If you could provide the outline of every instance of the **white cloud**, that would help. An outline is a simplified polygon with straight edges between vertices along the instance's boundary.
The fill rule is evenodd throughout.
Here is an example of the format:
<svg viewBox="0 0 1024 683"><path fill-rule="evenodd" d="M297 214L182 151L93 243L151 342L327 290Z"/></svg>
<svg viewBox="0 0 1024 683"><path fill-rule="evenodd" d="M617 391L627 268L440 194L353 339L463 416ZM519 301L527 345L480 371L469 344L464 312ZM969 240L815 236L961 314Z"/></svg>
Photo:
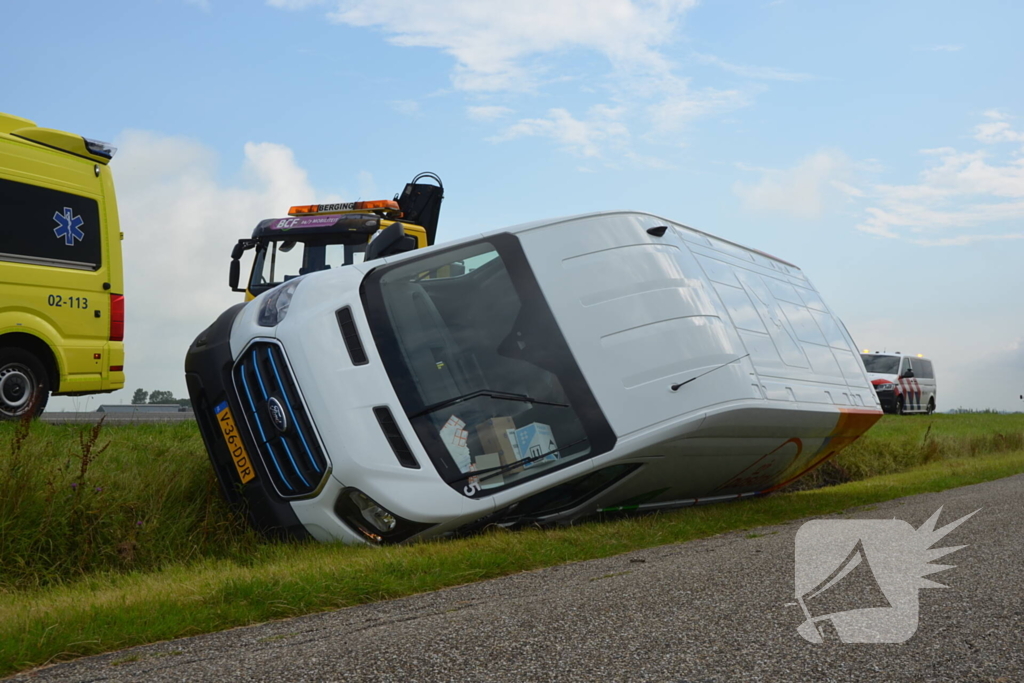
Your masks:
<svg viewBox="0 0 1024 683"><path fill-rule="evenodd" d="M409 116L413 116L419 113L420 109L420 106L418 102L413 100L397 100L391 102L392 108L399 113Z"/></svg>
<svg viewBox="0 0 1024 683"><path fill-rule="evenodd" d="M478 121L492 121L502 118L511 114L513 112L510 108L502 106L470 106L466 109L468 118Z"/></svg>
<svg viewBox="0 0 1024 683"><path fill-rule="evenodd" d="M628 68L638 66L664 68L665 61L655 50L670 39L681 16L696 4L696 0L525 0L502 3L468 0L423 0L412 3L402 0L348 0L340 3L329 16L334 21L354 26L379 28L395 45L441 49L457 61L452 81L460 89L489 91L527 89L535 85L542 72L528 61L533 57L579 47L603 53L617 67Z"/></svg>
<svg viewBox="0 0 1024 683"><path fill-rule="evenodd" d="M932 163L920 173L920 183L907 185L875 185L869 194L874 205L866 208L867 217L857 228L863 232L891 238L901 237L926 246L960 246L982 241L1018 239L1024 235L1024 159L1019 158L1002 163L993 163L991 150L963 152L947 147L921 151ZM996 120L975 127L975 138L981 142L994 143L1003 141L1016 142L1024 138L1010 128L1002 114L990 112L986 117Z"/></svg>
<svg viewBox="0 0 1024 683"><path fill-rule="evenodd" d="M629 132L625 125L618 120L622 113L621 109L600 105L592 107L586 120L577 120L567 110L560 108L551 109L545 118L523 119L509 127L503 133L491 139L496 143L522 137L537 136L551 139L564 148L580 156L587 157L602 157L604 145L622 146L629 140Z"/></svg>
<svg viewBox="0 0 1024 683"><path fill-rule="evenodd" d="M115 180L123 241L126 305L126 403L135 387L172 390L176 396L185 396L182 362L191 341L225 309L243 299L228 289L227 278L231 250L237 239L249 236L260 219L285 215L290 205L337 199L316 192L288 147L271 143L246 143L239 182L225 183L218 179L218 157L211 149L193 139L130 130L117 137L118 155L111 165ZM104 402L117 402L118 396L102 398Z"/></svg>
<svg viewBox="0 0 1024 683"><path fill-rule="evenodd" d="M736 182L733 189L748 210L767 211L785 214L805 219L815 219L820 217L829 203L842 195L856 197L862 191L845 181L852 176L853 166L843 153L837 150L822 150L803 159L793 168L784 170L770 169L757 169L740 165L741 170L753 170L761 173L761 178L755 183Z"/></svg>
<svg viewBox="0 0 1024 683"><path fill-rule="evenodd" d="M716 66L724 70L746 78L761 80L802 81L810 80L816 77L808 74L792 72L773 67L737 65L726 62L713 55L694 53L695 58L702 64Z"/></svg>
<svg viewBox="0 0 1024 683"><path fill-rule="evenodd" d="M609 92L608 101L624 111L613 124L564 108L550 109L546 115L524 117L497 137L502 140L532 136L548 137L574 153L593 157L603 153L609 140L629 138L629 127L640 127L647 133L639 139L663 146L677 144L678 134L696 119L745 107L764 86L749 84L730 89L698 86L678 73L678 65L666 56L665 49L678 39L679 26L697 0L524 0L500 3L470 0L331 0L330 22L380 31L392 45L440 50L455 60L450 79L457 90L476 92L528 92L549 85L579 79L577 89L582 92ZM739 66L708 55L700 58L751 81L781 80L800 81L811 76L771 67ZM558 73L558 68L566 53L584 52L601 56L608 67L587 67L586 75ZM513 113L505 106L468 106L467 117L479 121L498 121ZM294 9L312 4L307 0L267 0L272 5Z"/></svg>
<svg viewBox="0 0 1024 683"><path fill-rule="evenodd" d="M697 90L690 88L690 78L666 77L659 84L661 92L658 100L647 107L647 113L651 121L653 134L660 135L681 130L696 119L706 116L735 110L749 105L751 101L750 94L739 90L720 90L712 88L705 88Z"/></svg>
<svg viewBox="0 0 1024 683"><path fill-rule="evenodd" d="M987 144L991 144L999 142L1024 142L1024 132L1014 131L1009 121L1009 116L997 110L989 110L984 113L985 117L991 119L990 122L978 124L975 128L975 139Z"/></svg>
<svg viewBox="0 0 1024 683"><path fill-rule="evenodd" d="M786 213L808 219L818 218L829 205L854 202L862 207L863 217L856 227L859 231L879 237L904 240L925 246L963 246L986 241L1018 240L1024 238L1024 157L1018 155L1001 162L995 161L995 149L985 149L963 152L951 147L920 150L928 165L919 173L919 182L910 184L867 183L863 176L880 173L885 169L876 161L852 163L839 151L825 151L809 156L790 169L765 169L739 165L741 170L758 172L762 175L756 183L735 183L734 191L749 209ZM1010 127L1008 114L994 110L984 113L989 122L974 127L975 139L989 144L1023 141L1024 135Z"/></svg>
<svg viewBox="0 0 1024 683"><path fill-rule="evenodd" d="M290 10L301 10L310 7L325 4L327 0L266 0L267 5L276 8Z"/></svg>

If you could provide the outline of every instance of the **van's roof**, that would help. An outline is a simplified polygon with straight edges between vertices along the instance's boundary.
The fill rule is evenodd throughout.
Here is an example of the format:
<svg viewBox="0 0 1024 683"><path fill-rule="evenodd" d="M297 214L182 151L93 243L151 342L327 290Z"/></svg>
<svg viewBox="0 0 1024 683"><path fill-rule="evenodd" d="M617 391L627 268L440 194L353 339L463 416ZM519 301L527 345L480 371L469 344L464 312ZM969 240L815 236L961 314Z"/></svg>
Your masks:
<svg viewBox="0 0 1024 683"><path fill-rule="evenodd" d="M56 150L106 165L111 157L96 153L90 149L89 144L84 137L58 130L38 127L33 121L13 115L0 112L0 139L16 140L17 142Z"/></svg>

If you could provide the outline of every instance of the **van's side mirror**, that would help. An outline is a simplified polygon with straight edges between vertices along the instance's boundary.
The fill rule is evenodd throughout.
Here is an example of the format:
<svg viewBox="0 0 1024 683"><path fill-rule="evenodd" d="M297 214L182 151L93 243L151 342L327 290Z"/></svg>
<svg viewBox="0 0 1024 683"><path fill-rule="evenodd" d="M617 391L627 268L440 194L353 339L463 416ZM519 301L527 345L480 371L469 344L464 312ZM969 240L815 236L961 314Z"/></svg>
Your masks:
<svg viewBox="0 0 1024 683"><path fill-rule="evenodd" d="M912 369L908 368L903 374L902 377L907 378L912 378L914 377L914 373Z"/></svg>

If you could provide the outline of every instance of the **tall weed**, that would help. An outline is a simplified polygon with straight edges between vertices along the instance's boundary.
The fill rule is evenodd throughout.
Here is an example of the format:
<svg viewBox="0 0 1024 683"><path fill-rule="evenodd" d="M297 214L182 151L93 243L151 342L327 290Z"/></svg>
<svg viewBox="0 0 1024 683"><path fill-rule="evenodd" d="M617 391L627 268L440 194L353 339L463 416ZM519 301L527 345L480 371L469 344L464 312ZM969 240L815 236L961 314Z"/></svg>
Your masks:
<svg viewBox="0 0 1024 683"><path fill-rule="evenodd" d="M63 426L24 422L0 425L0 592L59 583L99 571L147 570L203 557L244 557L260 542L224 504L194 424L115 426Z"/></svg>

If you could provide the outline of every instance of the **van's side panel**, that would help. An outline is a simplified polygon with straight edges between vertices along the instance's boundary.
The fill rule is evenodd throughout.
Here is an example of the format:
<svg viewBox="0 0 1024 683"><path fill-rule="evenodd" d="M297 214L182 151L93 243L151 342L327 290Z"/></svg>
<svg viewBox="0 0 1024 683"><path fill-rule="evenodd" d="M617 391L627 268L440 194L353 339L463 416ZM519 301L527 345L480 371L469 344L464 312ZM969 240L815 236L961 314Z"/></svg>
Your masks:
<svg viewBox="0 0 1024 683"><path fill-rule="evenodd" d="M564 222L518 233L529 261L571 349L615 433L621 438L660 422L720 403L761 398L750 379L750 365L738 335L715 298L698 264L681 240L671 233L658 237L648 234L646 229L659 226L658 219L640 214L609 214ZM715 371L715 380L672 393L670 385L689 381L708 371Z"/></svg>
<svg viewBox="0 0 1024 683"><path fill-rule="evenodd" d="M874 394L868 388L862 364L839 323L801 272L795 268L766 258L759 254L717 241L707 248L690 245L736 327L759 377L763 394L768 400L792 401L875 408Z"/></svg>

